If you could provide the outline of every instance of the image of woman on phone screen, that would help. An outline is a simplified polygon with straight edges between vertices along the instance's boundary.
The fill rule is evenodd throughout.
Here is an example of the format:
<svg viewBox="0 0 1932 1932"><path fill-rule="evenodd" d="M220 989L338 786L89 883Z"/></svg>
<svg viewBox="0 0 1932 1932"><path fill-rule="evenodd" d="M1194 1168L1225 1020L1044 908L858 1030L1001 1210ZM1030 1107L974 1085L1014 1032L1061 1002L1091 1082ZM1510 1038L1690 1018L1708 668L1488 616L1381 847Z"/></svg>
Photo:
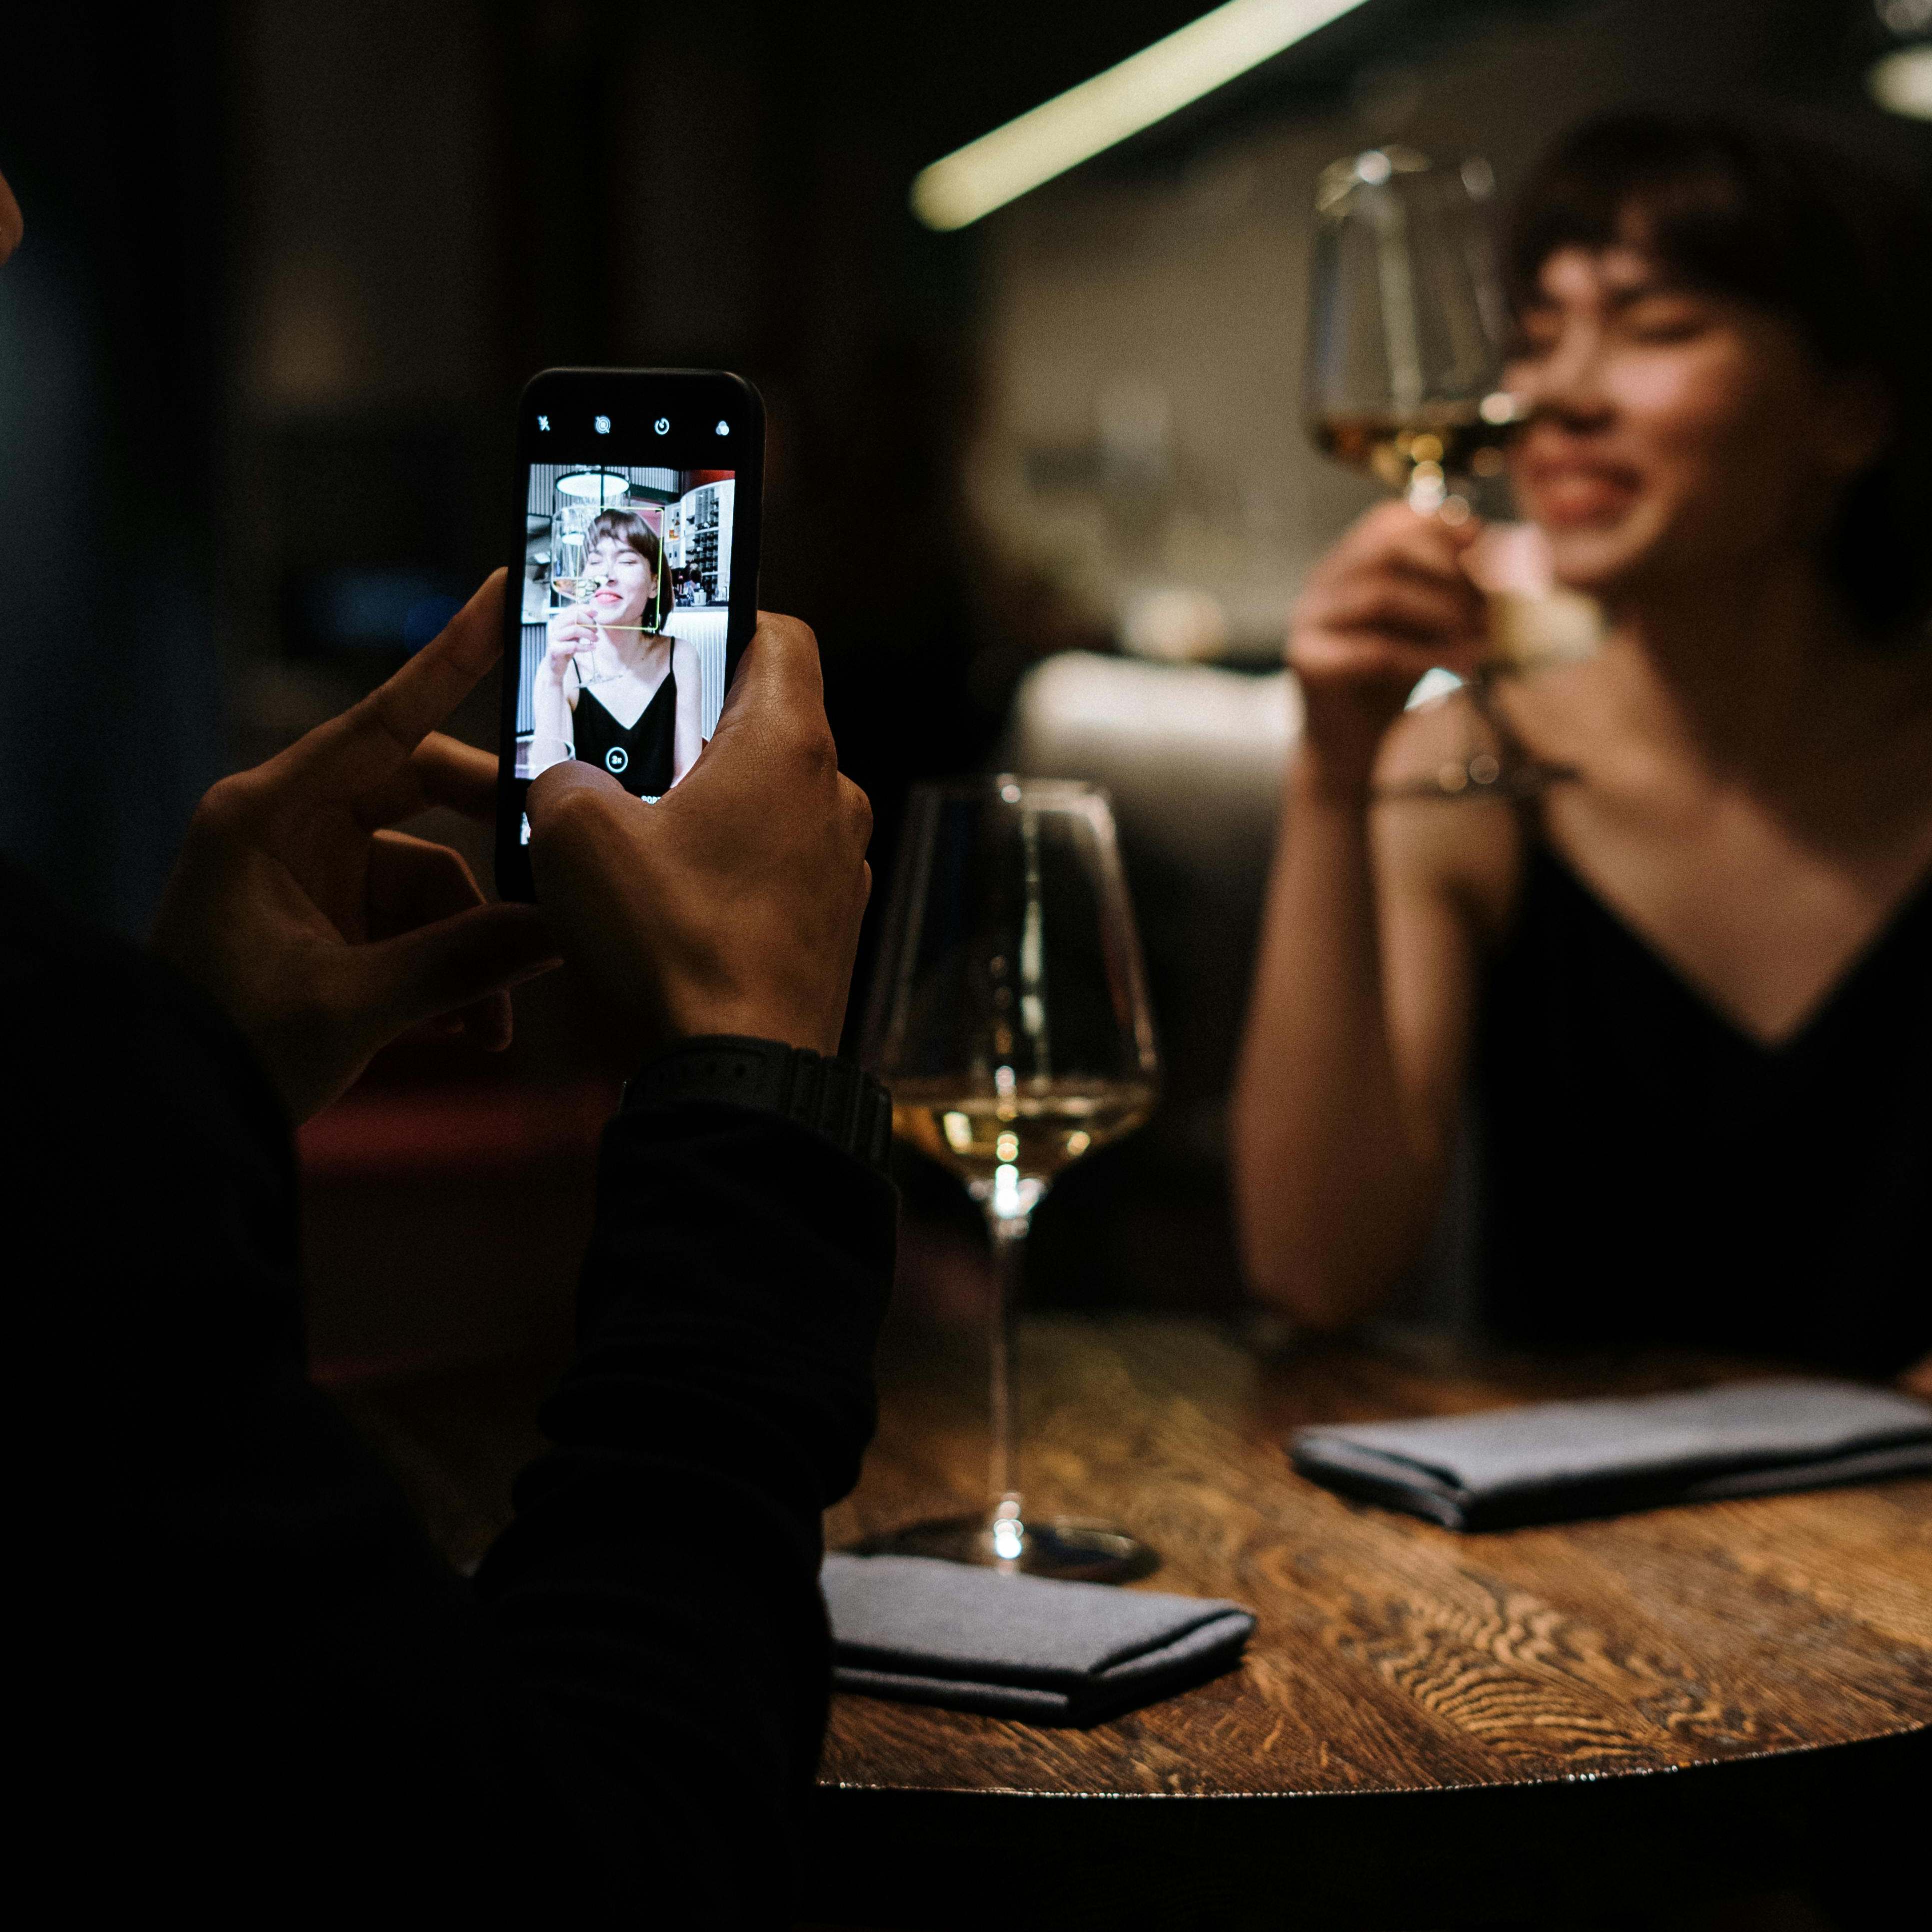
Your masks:
<svg viewBox="0 0 1932 1932"><path fill-rule="evenodd" d="M620 507L601 511L585 535L583 571L572 602L550 616L547 652L536 672L532 691L532 774L570 758L601 765L633 795L653 800L665 794L689 770L701 749L700 682L696 649L664 628L675 607L671 572L664 563L658 536L634 510Z"/></svg>

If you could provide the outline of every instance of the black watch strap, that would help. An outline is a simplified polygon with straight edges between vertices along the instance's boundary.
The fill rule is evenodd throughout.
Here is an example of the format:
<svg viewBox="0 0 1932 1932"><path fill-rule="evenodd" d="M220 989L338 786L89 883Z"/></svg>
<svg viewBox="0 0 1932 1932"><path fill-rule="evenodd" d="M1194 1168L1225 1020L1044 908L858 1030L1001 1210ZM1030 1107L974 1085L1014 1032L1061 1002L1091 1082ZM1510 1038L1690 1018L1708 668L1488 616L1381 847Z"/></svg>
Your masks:
<svg viewBox="0 0 1932 1932"><path fill-rule="evenodd" d="M693 1100L712 1100L770 1110L816 1131L884 1174L889 1169L892 1108L890 1093L882 1084L852 1063L772 1040L746 1036L707 1036L688 1040L647 1063L627 1085L622 1104L624 1112Z"/></svg>

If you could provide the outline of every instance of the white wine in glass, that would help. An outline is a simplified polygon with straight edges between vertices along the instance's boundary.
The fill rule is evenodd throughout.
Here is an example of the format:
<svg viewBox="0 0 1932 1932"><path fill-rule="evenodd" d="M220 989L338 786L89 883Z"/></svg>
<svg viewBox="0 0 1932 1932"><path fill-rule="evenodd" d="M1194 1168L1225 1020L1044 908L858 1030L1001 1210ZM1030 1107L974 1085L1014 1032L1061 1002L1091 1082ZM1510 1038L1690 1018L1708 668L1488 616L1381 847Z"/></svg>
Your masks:
<svg viewBox="0 0 1932 1932"><path fill-rule="evenodd" d="M1449 500L1447 486L1452 478L1490 478L1503 474L1503 442L1513 418L1514 403L1504 398L1474 402L1418 406L1400 416L1391 411L1334 410L1310 421L1310 434L1322 454L1376 478L1388 487L1426 500L1420 507L1440 510Z"/></svg>
<svg viewBox="0 0 1932 1932"><path fill-rule="evenodd" d="M1046 1183L1066 1165L1142 1123L1150 1108L1154 1092L1144 1082L1095 1082L1089 1090L1059 1083L1038 1097L1017 1092L1008 1098L974 1094L961 1096L952 1084L904 1082L894 1090L894 1130L930 1156L955 1170L969 1182L995 1186L1001 1166L1014 1166L1016 1175Z"/></svg>
<svg viewBox="0 0 1932 1932"><path fill-rule="evenodd" d="M1002 776L963 785L916 789L895 883L866 1033L866 1059L893 1090L895 1131L962 1177L988 1220L994 1264L989 1326L991 1450L987 1508L967 1515L914 1525L866 1546L1046 1575L1120 1581L1150 1571L1158 1560L1146 1545L1113 1524L1028 1512L1018 1478L1013 1341L1022 1258L1032 1214L1060 1170L1144 1121L1156 1100L1159 1069L1136 932L1107 799L1086 784Z"/></svg>

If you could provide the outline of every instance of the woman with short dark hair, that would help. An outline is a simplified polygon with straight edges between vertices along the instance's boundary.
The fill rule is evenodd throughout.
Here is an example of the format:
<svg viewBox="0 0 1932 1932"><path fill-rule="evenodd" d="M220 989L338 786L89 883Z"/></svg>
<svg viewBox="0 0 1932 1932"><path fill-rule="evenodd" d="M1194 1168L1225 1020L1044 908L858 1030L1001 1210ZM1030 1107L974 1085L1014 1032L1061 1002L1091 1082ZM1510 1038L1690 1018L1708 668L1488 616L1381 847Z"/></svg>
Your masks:
<svg viewBox="0 0 1932 1932"><path fill-rule="evenodd" d="M551 616L546 656L537 670L532 685L532 775L572 758L602 766L632 794L653 800L668 792L688 770L702 748L700 673L696 648L667 628L675 606L672 572L663 557L658 534L633 509L616 506L601 511L586 533L583 570L596 587Z"/></svg>
<svg viewBox="0 0 1932 1932"><path fill-rule="evenodd" d="M1374 1310L1421 1253L1442 1200L1466 1090L1477 1100L1480 1291L1492 1330L1534 1346L1677 1343L1924 1378L1932 1334L1932 685L1928 390L1919 340L1932 310L1932 224L1918 190L1800 136L1646 114L1598 122L1560 146L1522 196L1508 256L1517 336L1507 382L1528 410L1508 464L1549 579L1599 600L1607 627L1599 654L1505 686L1499 722L1530 758L1574 772L1528 802L1440 802L1385 794L1457 757L1473 722L1462 698L1404 711L1425 668L1468 669L1482 650L1484 533L1385 504L1362 520L1312 573L1293 616L1288 653L1306 700L1232 1120L1238 1211L1256 1289L1312 1324L1342 1325Z"/></svg>

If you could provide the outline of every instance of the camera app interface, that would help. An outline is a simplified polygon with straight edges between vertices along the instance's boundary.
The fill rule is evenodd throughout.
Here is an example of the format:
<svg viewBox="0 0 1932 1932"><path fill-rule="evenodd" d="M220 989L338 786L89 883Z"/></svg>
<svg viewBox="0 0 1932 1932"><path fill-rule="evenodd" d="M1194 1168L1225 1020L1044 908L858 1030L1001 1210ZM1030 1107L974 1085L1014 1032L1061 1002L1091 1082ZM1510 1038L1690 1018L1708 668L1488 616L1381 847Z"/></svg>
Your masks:
<svg viewBox="0 0 1932 1932"><path fill-rule="evenodd" d="M735 478L730 470L538 463L529 468L515 774L524 780L566 759L595 763L640 799L654 802L686 776L715 730L724 696Z"/></svg>

